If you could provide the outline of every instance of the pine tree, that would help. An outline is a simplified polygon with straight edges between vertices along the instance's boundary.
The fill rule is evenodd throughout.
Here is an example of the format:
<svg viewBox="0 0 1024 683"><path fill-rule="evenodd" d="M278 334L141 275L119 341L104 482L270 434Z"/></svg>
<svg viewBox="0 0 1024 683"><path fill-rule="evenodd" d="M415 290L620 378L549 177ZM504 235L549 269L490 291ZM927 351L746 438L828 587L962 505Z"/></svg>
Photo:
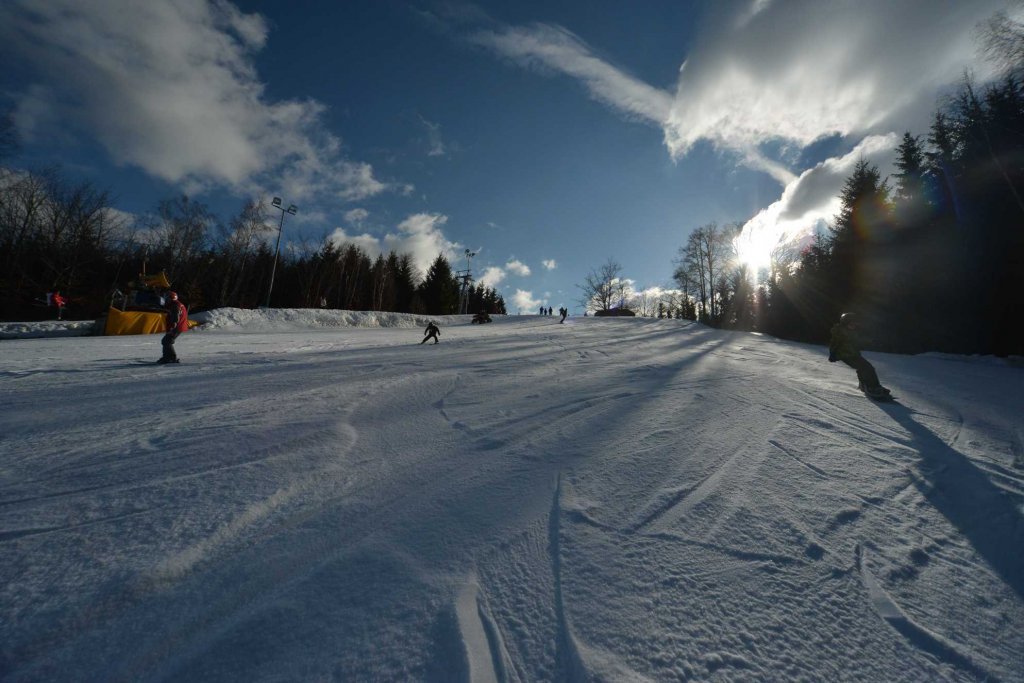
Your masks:
<svg viewBox="0 0 1024 683"><path fill-rule="evenodd" d="M459 287L458 282L454 277L449 263L443 254L439 254L429 268L424 280L420 285L417 291L427 314L447 315L456 313L459 299Z"/></svg>
<svg viewBox="0 0 1024 683"><path fill-rule="evenodd" d="M895 199L901 203L910 204L921 201L924 187L925 161L924 152L918 137L906 132L900 145L897 149L897 156L894 163L899 172L894 174L897 179L895 191Z"/></svg>

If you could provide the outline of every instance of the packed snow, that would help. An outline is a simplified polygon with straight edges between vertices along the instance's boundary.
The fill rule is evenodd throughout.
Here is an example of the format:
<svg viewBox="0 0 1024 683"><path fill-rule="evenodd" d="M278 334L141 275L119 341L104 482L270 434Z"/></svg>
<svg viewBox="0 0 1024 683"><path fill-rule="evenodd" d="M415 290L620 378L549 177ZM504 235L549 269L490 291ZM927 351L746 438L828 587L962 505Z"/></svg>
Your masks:
<svg viewBox="0 0 1024 683"><path fill-rule="evenodd" d="M0 678L7 680L669 681L674 680L1024 681L1024 368L1004 361L963 363L952 357L867 354L899 402L876 404L858 391L852 369L827 362L824 348L671 320L496 316L493 325L471 325L466 316L440 317L441 344L419 345L427 317L324 311L245 311L229 308L195 316L207 323L177 340L180 365L157 366L159 335L0 340Z"/></svg>

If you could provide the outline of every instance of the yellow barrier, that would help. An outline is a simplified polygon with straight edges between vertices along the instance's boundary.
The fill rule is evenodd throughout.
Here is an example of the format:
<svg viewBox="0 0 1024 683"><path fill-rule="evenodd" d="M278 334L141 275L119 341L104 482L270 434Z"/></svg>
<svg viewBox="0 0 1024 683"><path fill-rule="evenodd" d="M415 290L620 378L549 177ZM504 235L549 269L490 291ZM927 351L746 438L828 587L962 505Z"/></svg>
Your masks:
<svg viewBox="0 0 1024 683"><path fill-rule="evenodd" d="M104 330L104 335L163 334L166 330L166 315L162 313L138 311L122 311L110 306L108 313Z"/></svg>
<svg viewBox="0 0 1024 683"><path fill-rule="evenodd" d="M109 307L104 330L104 335L161 334L166 333L166 314L160 312L138 311L123 311L113 307ZM188 326L190 330L202 323L189 319Z"/></svg>

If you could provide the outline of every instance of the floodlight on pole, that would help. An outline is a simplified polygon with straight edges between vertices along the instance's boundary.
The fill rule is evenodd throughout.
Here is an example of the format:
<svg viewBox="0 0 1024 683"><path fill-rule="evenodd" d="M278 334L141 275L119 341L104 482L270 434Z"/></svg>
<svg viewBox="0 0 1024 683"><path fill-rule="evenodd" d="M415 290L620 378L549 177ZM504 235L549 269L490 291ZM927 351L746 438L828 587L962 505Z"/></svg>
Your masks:
<svg viewBox="0 0 1024 683"><path fill-rule="evenodd" d="M469 286L472 281L471 261L472 257L476 255L476 252L472 252L466 248L464 252L467 263L467 269L459 273L461 276L462 283L460 293L459 312L462 314L468 313L469 293Z"/></svg>
<svg viewBox="0 0 1024 683"><path fill-rule="evenodd" d="M272 206L282 212L279 224L279 231L276 243L274 258L270 278L266 303L267 308L270 306L271 295L274 282L281 238L283 230L283 222L285 214L295 215L298 209L296 205L292 204L285 208L280 197L274 197L272 201Z"/></svg>

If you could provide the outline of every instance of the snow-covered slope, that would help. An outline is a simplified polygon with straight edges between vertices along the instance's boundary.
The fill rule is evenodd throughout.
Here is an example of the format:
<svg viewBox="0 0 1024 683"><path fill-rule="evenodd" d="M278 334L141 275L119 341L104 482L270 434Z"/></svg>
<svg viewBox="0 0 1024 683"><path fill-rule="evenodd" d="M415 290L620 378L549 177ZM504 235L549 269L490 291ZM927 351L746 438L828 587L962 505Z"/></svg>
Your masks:
<svg viewBox="0 0 1024 683"><path fill-rule="evenodd" d="M158 336L3 341L0 359L0 680L433 680L437 681L650 680L1024 680L1024 370L1004 364L868 354L900 403L874 404L857 391L852 370L826 361L824 349L671 321L520 317L476 327L463 318L441 319L441 344L420 346L423 320L308 321L286 312L213 311L206 330L181 336L178 366L144 365L159 355Z"/></svg>

